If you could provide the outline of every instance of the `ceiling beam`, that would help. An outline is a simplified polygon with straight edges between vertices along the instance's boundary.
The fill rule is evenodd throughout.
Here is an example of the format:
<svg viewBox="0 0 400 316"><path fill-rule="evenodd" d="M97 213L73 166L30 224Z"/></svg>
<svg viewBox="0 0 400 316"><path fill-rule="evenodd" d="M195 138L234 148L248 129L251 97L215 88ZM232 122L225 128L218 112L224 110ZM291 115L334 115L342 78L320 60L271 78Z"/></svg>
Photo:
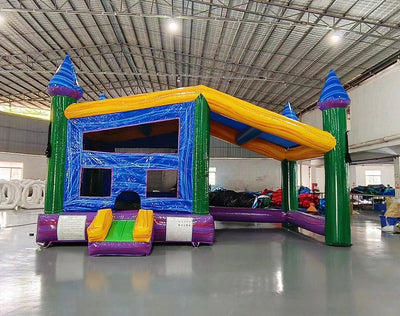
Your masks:
<svg viewBox="0 0 400 316"><path fill-rule="evenodd" d="M10 14L16 13L45 14L74 15L82 15L115 17L120 16L142 18L171 19L172 18L184 20L223 21L237 23L245 23L262 24L270 26L275 25L290 27L294 24L301 29L310 27L334 29L340 31L353 33L370 37L382 37L388 40L400 41L398 37L388 37L380 33L364 31L360 28L359 30L349 30L348 24L341 26L334 26L339 18L327 16L326 13L319 13L332 19L328 21L322 20L316 23L310 19L302 20L298 20L291 17L282 16L271 13L263 15L271 19L264 21L260 21L251 18L245 19L215 16L184 15L175 16L171 14L164 14L142 13L113 10L83 10L61 9L23 8L7 8L1 7L0 12L4 12ZM354 23L361 23L367 26L377 26L384 28L400 30L399 24L380 23L379 21L368 21L361 19L354 19L343 16L339 19ZM234 10L240 12L246 12L250 15L258 15L261 13L254 11L247 11L244 9L235 8ZM199 3L226 8L226 6L214 3L204 3L200 1L194 1Z"/></svg>

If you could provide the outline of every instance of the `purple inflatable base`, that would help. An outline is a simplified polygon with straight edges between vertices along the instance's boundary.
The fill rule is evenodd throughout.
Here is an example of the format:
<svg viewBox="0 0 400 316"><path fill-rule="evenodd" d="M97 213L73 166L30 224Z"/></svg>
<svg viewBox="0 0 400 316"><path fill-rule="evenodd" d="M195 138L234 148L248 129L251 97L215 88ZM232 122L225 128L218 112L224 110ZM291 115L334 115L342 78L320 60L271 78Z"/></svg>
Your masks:
<svg viewBox="0 0 400 316"><path fill-rule="evenodd" d="M325 218L320 216L312 215L297 211L291 211L286 213L279 209L258 209L238 208L216 207L210 207L210 213L214 218L214 220L223 221L259 222L264 223L283 223L287 222L299 227L321 235L325 235Z"/></svg>
<svg viewBox="0 0 400 316"><path fill-rule="evenodd" d="M325 219L324 217L308 214L302 212L296 211L291 211L286 214L286 221L291 224L318 234L321 235L325 236Z"/></svg>
<svg viewBox="0 0 400 316"><path fill-rule="evenodd" d="M88 243L89 256L146 256L150 254L152 247L152 243L174 243L183 241L167 239L167 217L192 218L193 223L192 236L192 240L182 242L190 242L193 246L197 246L201 244L213 244L215 231L214 224L214 220L223 221L257 222L266 223L288 223L310 231L320 235L325 235L325 221L324 217L312 215L297 211L291 211L286 213L279 209L254 209L240 208L210 207L210 215L199 215L165 212L154 212L154 223L153 238L150 243L120 242L96 242ZM42 243L46 246L56 243L68 243L87 242L87 235L86 230L93 220L96 214L93 212L65 212L58 214L39 214L38 221L36 239L37 243ZM67 216L85 216L85 239L77 240L59 240L57 233L58 220L60 215ZM114 212L114 220L135 220L138 211L126 211Z"/></svg>
<svg viewBox="0 0 400 316"><path fill-rule="evenodd" d="M58 214L39 214L38 218L38 222L36 236L36 243L42 243L47 246L51 245L58 242L66 243L87 242L87 229L95 217L96 213L85 213L81 212L67 213L63 212ZM85 231L85 239L71 240L59 240L57 232L58 220L60 215L86 216Z"/></svg>
<svg viewBox="0 0 400 316"><path fill-rule="evenodd" d="M148 256L152 249L152 241L148 242L88 242L88 252L90 256Z"/></svg>
<svg viewBox="0 0 400 316"><path fill-rule="evenodd" d="M41 243L47 246L56 243L88 242L86 230L93 220L96 214L95 212L64 212L57 214L40 214L38 217L38 221L36 238L36 242ZM214 221L212 215L199 215L165 212L154 212L154 226L153 239L154 243L177 242L182 242L178 240L166 240L166 225L168 217L192 218L193 222L192 240L186 241L195 244L193 245L206 244L213 244L214 240ZM58 220L60 215L65 216L86 216L85 235L85 239L75 240L58 240L57 230ZM135 220L138 212L136 209L131 211L126 211L114 212L113 216L115 220Z"/></svg>
<svg viewBox="0 0 400 316"><path fill-rule="evenodd" d="M92 242L88 242L88 252L89 256L147 256L151 253L154 236L154 225L152 235L150 242L116 242L112 241Z"/></svg>
<svg viewBox="0 0 400 316"><path fill-rule="evenodd" d="M282 223L286 221L286 213L281 210L277 209L262 209L240 208L214 207L210 207L210 215L213 215L214 220L221 221L232 221L251 222L274 223Z"/></svg>

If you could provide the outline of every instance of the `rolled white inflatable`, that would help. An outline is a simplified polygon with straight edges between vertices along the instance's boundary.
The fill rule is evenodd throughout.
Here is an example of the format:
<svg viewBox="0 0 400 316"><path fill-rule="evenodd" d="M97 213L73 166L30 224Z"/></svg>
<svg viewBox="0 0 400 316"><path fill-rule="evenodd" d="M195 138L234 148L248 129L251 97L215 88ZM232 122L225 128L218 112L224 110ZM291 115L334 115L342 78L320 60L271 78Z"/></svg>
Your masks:
<svg viewBox="0 0 400 316"><path fill-rule="evenodd" d="M0 180L0 209L15 209L19 204L20 199L21 195L21 191L19 187L16 183L5 180Z"/></svg>
<svg viewBox="0 0 400 316"><path fill-rule="evenodd" d="M20 205L22 208L29 209L36 209L44 207L44 203L45 185L43 181L39 180L31 180L27 181L23 181L21 186L22 188L21 192Z"/></svg>
<svg viewBox="0 0 400 316"><path fill-rule="evenodd" d="M25 179L21 181L17 180L8 181L0 179L0 209L7 210L11 209L15 209L19 207L26 209L39 209L44 207L45 182L40 180L35 180Z"/></svg>

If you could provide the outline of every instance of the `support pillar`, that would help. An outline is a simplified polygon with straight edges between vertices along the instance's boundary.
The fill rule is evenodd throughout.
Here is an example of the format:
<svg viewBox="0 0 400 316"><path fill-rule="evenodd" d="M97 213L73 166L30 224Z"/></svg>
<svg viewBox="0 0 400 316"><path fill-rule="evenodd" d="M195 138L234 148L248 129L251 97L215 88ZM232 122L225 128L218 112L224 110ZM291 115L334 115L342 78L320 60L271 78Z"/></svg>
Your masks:
<svg viewBox="0 0 400 316"><path fill-rule="evenodd" d="M201 95L195 100L195 127L194 144L193 167L193 214L209 214L209 154L210 132L210 112L208 104L205 98Z"/></svg>
<svg viewBox="0 0 400 316"><path fill-rule="evenodd" d="M291 210L298 210L298 201L297 178L297 169L298 165L297 161L289 161L285 159L281 163L282 185L282 209L285 213ZM282 114L288 118L293 120L298 121L298 117L292 108L290 102L287 102L283 110Z"/></svg>
<svg viewBox="0 0 400 316"><path fill-rule="evenodd" d="M297 178L297 161L292 161L284 160L281 162L282 184L282 209L285 213L291 210L298 210L298 201Z"/></svg>
<svg viewBox="0 0 400 316"><path fill-rule="evenodd" d="M65 172L66 143L67 131L67 120L64 115L64 111L68 105L76 102L76 100L67 96L54 96L52 100L51 110L51 138L50 136L51 151L48 163L48 173L46 185L45 206L45 213L58 213L62 211L63 207L64 186Z"/></svg>
<svg viewBox="0 0 400 316"><path fill-rule="evenodd" d="M345 158L347 149L346 132L346 108L350 102L350 100L335 73L331 69L322 92L317 106L322 110L323 120L323 126L324 130L329 132L335 137L337 142L336 147L324 155L325 161L325 192L326 196L325 235L325 243L329 245L338 246L351 246L350 207L350 202L348 176L348 165Z"/></svg>

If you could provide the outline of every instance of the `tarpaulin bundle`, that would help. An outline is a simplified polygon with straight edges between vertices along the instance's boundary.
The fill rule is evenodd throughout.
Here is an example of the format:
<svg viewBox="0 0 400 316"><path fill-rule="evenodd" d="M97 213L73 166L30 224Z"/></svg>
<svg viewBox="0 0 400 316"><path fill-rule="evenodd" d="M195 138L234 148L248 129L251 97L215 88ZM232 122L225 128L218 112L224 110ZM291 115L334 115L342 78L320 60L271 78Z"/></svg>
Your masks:
<svg viewBox="0 0 400 316"><path fill-rule="evenodd" d="M393 188L386 188L384 192L383 191L383 195L390 196L395 196L395 189Z"/></svg>
<svg viewBox="0 0 400 316"><path fill-rule="evenodd" d="M351 193L354 194L362 194L381 195L394 196L396 191L392 188L381 184L378 185L358 186L351 189Z"/></svg>
<svg viewBox="0 0 400 316"><path fill-rule="evenodd" d="M351 193L356 194L360 193L364 193L367 194L368 192L368 187L366 186L358 186L356 187L355 187L351 189Z"/></svg>
<svg viewBox="0 0 400 316"><path fill-rule="evenodd" d="M308 187L300 186L299 191L299 195L302 194L306 193L310 193L311 191Z"/></svg>
<svg viewBox="0 0 400 316"><path fill-rule="evenodd" d="M317 208L319 204L319 199L318 195L314 194L312 194L304 193L299 195L299 207L303 208L307 208L311 206L310 205L312 202Z"/></svg>
<svg viewBox="0 0 400 316"><path fill-rule="evenodd" d="M255 201L256 197L254 194L246 192L237 192L230 190L218 190L209 193L209 204L213 206L239 207L246 207L251 208Z"/></svg>
<svg viewBox="0 0 400 316"><path fill-rule="evenodd" d="M378 195L382 195L387 187L382 184L379 185L368 185L368 190L370 194Z"/></svg>
<svg viewBox="0 0 400 316"><path fill-rule="evenodd" d="M266 189L259 194L261 195L265 195L270 196L275 192L272 190Z"/></svg>
<svg viewBox="0 0 400 316"><path fill-rule="evenodd" d="M256 208L268 208L270 206L271 202L271 197L267 195L259 195L257 199L257 203Z"/></svg>
<svg viewBox="0 0 400 316"><path fill-rule="evenodd" d="M320 199L319 208L320 213L324 214L325 212L326 202L325 198L321 198L323 199Z"/></svg>
<svg viewBox="0 0 400 316"><path fill-rule="evenodd" d="M282 189L280 189L276 191L272 194L271 198L272 197L271 205L280 206L282 205Z"/></svg>

